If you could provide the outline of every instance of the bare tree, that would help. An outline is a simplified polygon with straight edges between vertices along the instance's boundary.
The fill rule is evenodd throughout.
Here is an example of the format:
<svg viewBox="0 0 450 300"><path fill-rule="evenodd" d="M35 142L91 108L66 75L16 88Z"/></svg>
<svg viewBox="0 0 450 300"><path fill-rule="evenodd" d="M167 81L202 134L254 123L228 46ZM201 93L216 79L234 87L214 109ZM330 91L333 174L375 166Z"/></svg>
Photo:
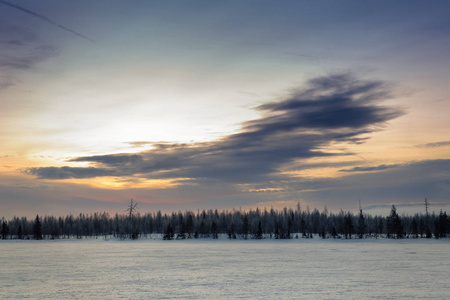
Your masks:
<svg viewBox="0 0 450 300"><path fill-rule="evenodd" d="M136 203L133 203L133 199L132 198L128 207L128 208L124 211L129 213L129 218L131 221L132 217L136 211L136 206L138 205L137 201Z"/></svg>

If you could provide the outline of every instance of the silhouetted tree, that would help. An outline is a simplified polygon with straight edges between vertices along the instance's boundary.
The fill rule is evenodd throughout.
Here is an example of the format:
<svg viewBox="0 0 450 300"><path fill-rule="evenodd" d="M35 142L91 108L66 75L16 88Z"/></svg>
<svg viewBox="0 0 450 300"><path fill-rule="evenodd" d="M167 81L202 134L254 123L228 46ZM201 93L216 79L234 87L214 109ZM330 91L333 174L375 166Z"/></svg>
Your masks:
<svg viewBox="0 0 450 300"><path fill-rule="evenodd" d="M403 238L404 234L403 227L400 219L396 211L395 205L392 205L391 209L391 213L387 219L387 237Z"/></svg>
<svg viewBox="0 0 450 300"><path fill-rule="evenodd" d="M181 223L178 228L179 228L177 236L177 239L185 239L186 237L186 225L184 221L181 221Z"/></svg>
<svg viewBox="0 0 450 300"><path fill-rule="evenodd" d="M9 228L8 224L4 219L2 222L1 234L1 238L4 240L8 238L9 232Z"/></svg>
<svg viewBox="0 0 450 300"><path fill-rule="evenodd" d="M228 233L228 238L231 239L236 239L236 234L234 229L234 225L232 222L229 230Z"/></svg>
<svg viewBox="0 0 450 300"><path fill-rule="evenodd" d="M436 223L435 226L435 232L439 238L443 238L447 236L448 224L448 218L446 212L444 212L441 210L439 215L435 223Z"/></svg>
<svg viewBox="0 0 450 300"><path fill-rule="evenodd" d="M192 238L193 230L194 226L194 222L193 215L190 213L189 213L186 224L186 231L188 235L188 238Z"/></svg>
<svg viewBox="0 0 450 300"><path fill-rule="evenodd" d="M23 237L22 224L19 224L17 231L17 238L19 239L23 239Z"/></svg>
<svg viewBox="0 0 450 300"><path fill-rule="evenodd" d="M306 222L304 218L302 217L300 221L300 228L302 235L302 237L306 237L307 236L306 233Z"/></svg>
<svg viewBox="0 0 450 300"><path fill-rule="evenodd" d="M334 238L338 238L338 235L335 227L333 225L331 232L331 236Z"/></svg>
<svg viewBox="0 0 450 300"><path fill-rule="evenodd" d="M360 210L358 222L358 235L361 240L363 238L366 231L365 219L361 208Z"/></svg>
<svg viewBox="0 0 450 300"><path fill-rule="evenodd" d="M259 220L258 223L258 227L256 232L254 236L255 239L262 239L263 235L261 220Z"/></svg>
<svg viewBox="0 0 450 300"><path fill-rule="evenodd" d="M165 240L172 240L174 236L174 231L170 223L167 226L163 236L164 241Z"/></svg>
<svg viewBox="0 0 450 300"><path fill-rule="evenodd" d="M156 233L171 239L174 237L173 232L177 233L177 238L189 237L204 238L211 236L215 239L221 233L227 233L230 239L236 238L237 233L243 239L250 236L256 239L262 238L264 232L269 238L284 239L301 232L303 237L312 238L314 233L319 234L323 238L338 238L342 237L351 238L356 233L360 237L387 235L389 237L402 238L405 234L412 237L432 237L441 238L448 237L449 229L449 221L446 212L434 213L399 217L394 205L388 217L366 215L360 210L359 215L341 211L337 213L328 212L325 208L321 214L316 208L311 213L308 207L305 211L288 209L278 210L271 209L242 211L243 210L222 211L212 210L177 212L169 214L163 214L159 211L141 215L137 213L118 214L111 217L106 213L80 214L75 217L71 215L64 217L45 216L30 220L15 217L8 221L2 218L0 222L3 232L0 238L20 238L33 237L37 239L46 238L72 238L95 237L102 235L106 238L112 235L118 238L139 238L148 234Z"/></svg>
<svg viewBox="0 0 450 300"><path fill-rule="evenodd" d="M40 219L38 215L37 215L34 222L33 229L33 233L34 239L39 240L41 240L43 238L42 233L42 227Z"/></svg>
<svg viewBox="0 0 450 300"><path fill-rule="evenodd" d="M211 224L211 230L212 238L214 239L218 239L218 229L216 223L213 221Z"/></svg>
<svg viewBox="0 0 450 300"><path fill-rule="evenodd" d="M354 230L353 221L353 217L351 213L349 211L344 217L344 230L345 238L351 239Z"/></svg>
<svg viewBox="0 0 450 300"><path fill-rule="evenodd" d="M415 216L411 222L411 227L410 231L412 235L413 238L418 238L418 232L419 234L418 226L417 222Z"/></svg>
<svg viewBox="0 0 450 300"><path fill-rule="evenodd" d="M281 232L280 228L281 226L279 221L277 221L275 225L274 233L274 237L275 239L279 239L281 238L281 234L280 230Z"/></svg>
<svg viewBox="0 0 450 300"><path fill-rule="evenodd" d="M133 198L132 200L131 198L130 203L125 211L128 212L129 219L131 220L133 215L136 213L136 205L137 207L138 203L133 203Z"/></svg>
<svg viewBox="0 0 450 300"><path fill-rule="evenodd" d="M243 218L242 216L242 226L241 233L243 238L246 239L247 239L249 230L249 219L247 214L244 214Z"/></svg>

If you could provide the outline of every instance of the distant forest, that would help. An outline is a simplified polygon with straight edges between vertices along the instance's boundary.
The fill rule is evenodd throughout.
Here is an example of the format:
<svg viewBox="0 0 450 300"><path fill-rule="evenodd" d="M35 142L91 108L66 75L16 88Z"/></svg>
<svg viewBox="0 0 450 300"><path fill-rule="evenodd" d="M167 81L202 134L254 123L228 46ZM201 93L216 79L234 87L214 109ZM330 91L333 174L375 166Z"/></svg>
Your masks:
<svg viewBox="0 0 450 300"><path fill-rule="evenodd" d="M283 239L320 237L326 239L378 238L379 237L400 239L405 238L449 238L450 224L446 212L427 214L416 214L412 216L399 216L393 204L389 216L385 217L365 214L361 208L358 215L342 211L335 213L328 212L326 208L321 212L315 208L312 212L308 209L302 211L299 203L296 209L286 208L280 210L268 209L259 209L247 211L235 210L211 210L176 212L169 214L164 214L160 211L141 215L136 209L137 204L131 201L125 214L110 216L107 212L90 214L68 215L64 217L44 216L37 216L33 220L29 220L25 217L14 217L8 221L2 218L1 239L67 239L96 238L100 237L107 238L130 239L161 237L165 240L180 239L193 239L204 238L217 239L219 235L234 239Z"/></svg>

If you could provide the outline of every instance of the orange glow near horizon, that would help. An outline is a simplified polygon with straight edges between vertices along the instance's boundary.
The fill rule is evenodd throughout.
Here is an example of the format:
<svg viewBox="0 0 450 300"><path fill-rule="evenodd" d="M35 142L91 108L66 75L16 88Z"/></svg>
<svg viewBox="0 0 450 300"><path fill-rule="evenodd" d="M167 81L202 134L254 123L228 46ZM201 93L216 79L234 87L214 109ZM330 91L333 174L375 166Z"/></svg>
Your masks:
<svg viewBox="0 0 450 300"><path fill-rule="evenodd" d="M188 178L158 179L151 179L128 177L117 177L110 176L106 177L100 177L80 179L68 179L56 180L61 182L77 184L90 186L95 188L115 190L130 189L163 189L172 188L180 185L184 185L183 181L191 180Z"/></svg>

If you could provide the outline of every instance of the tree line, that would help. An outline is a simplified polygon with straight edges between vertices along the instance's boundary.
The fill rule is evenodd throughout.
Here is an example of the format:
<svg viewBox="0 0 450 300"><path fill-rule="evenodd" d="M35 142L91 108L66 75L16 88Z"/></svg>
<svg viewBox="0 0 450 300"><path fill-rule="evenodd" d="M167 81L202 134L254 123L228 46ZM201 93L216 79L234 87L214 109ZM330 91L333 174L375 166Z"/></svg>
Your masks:
<svg viewBox="0 0 450 300"><path fill-rule="evenodd" d="M390 238L448 238L450 231L450 221L447 216L446 212L427 214L417 214L410 216L399 216L393 204L390 213L387 217L364 214L361 208L357 214L341 211L337 213L328 212L326 206L322 212L316 209L312 210L302 210L299 203L295 209L287 208L280 210L268 209L257 209L248 211L236 210L205 210L165 213L159 211L151 213L141 214L136 211L136 203L131 202L126 214L110 216L107 212L90 214L68 215L64 217L42 216L37 215L34 219L29 220L25 217L14 217L8 221L2 218L1 239L62 239L94 237L133 239L150 237L158 235L166 240L208 238L217 239L220 235L224 235L231 239L260 239L267 238L276 239L309 238L313 237L342 239L383 237Z"/></svg>

